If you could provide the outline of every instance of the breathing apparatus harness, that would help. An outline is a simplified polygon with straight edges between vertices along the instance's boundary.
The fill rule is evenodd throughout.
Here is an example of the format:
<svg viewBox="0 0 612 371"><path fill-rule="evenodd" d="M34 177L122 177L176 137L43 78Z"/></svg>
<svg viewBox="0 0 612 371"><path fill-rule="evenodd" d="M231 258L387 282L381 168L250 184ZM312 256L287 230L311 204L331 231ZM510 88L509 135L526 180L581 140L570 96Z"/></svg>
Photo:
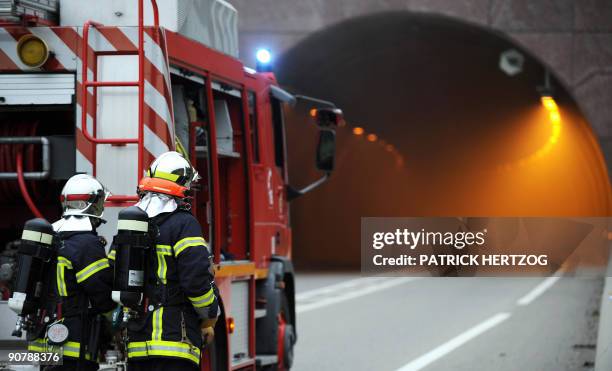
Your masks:
<svg viewBox="0 0 612 371"><path fill-rule="evenodd" d="M114 278L112 298L123 307L122 327L135 331L139 331L146 325L148 317L155 311L161 307L185 305L188 301L177 282L162 282L156 274L149 269L151 263L156 257L156 242L159 237L159 227L175 213L189 210L190 204L185 200L181 200L177 209L171 212L163 213L149 218L146 212L136 206L129 207L119 212L118 225L118 232L113 241L116 248ZM181 310L182 341L192 345L186 334L184 315ZM126 333L124 335L124 345L128 341Z"/></svg>
<svg viewBox="0 0 612 371"><path fill-rule="evenodd" d="M61 242L50 223L43 219L35 218L25 223L18 251L18 266L14 292L8 302L8 307L19 315L12 336L21 337L24 330L27 334L28 340L33 340L40 331L45 328L50 318L48 311L48 300L50 296L51 282L54 282L55 265L57 261L57 253Z"/></svg>

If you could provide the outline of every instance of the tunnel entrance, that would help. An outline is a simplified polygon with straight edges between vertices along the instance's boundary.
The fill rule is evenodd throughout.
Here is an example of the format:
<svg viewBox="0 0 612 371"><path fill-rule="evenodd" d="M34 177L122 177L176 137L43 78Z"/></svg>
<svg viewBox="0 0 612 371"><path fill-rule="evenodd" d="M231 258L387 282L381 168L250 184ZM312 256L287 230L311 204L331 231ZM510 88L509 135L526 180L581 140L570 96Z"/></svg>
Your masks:
<svg viewBox="0 0 612 371"><path fill-rule="evenodd" d="M337 168L330 182L315 192L295 201L292 207L295 246L294 255L298 267L359 267L360 218L366 216L608 216L610 212L610 187L605 163L593 131L581 113L576 102L551 71L550 83L558 110L556 119L542 102L538 87L544 84L547 68L529 53L499 33L442 16L394 11L352 19L315 33L285 53L277 63L278 80L294 91L335 101L344 111L349 125L340 129ZM301 183L312 178L312 153L298 152L308 127L292 124L288 129L292 182ZM512 76L500 69L500 54L515 49L525 58L520 72Z"/></svg>

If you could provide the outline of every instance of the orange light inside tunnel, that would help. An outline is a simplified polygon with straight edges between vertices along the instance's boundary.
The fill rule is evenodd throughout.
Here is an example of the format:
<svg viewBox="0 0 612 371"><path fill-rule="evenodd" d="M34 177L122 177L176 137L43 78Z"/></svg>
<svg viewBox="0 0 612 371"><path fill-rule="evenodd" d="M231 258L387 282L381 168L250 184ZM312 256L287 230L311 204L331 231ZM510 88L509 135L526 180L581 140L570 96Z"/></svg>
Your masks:
<svg viewBox="0 0 612 371"><path fill-rule="evenodd" d="M559 123L561 120L560 115L558 111L552 111L551 113L550 111L549 117L552 123Z"/></svg>
<svg viewBox="0 0 612 371"><path fill-rule="evenodd" d="M385 146L386 151L391 152L393 152L394 148L393 145L389 144Z"/></svg>
<svg viewBox="0 0 612 371"><path fill-rule="evenodd" d="M550 153L550 152L560 139L562 127L561 116L558 105L552 96L548 95L543 95L541 98L541 103L546 111L548 119L548 124L551 126L550 135L544 145L530 155L512 163L506 163L505 165L501 165L498 169L500 171L509 171L513 169L515 165L524 166L533 161L544 158L544 156Z"/></svg>
<svg viewBox="0 0 612 371"><path fill-rule="evenodd" d="M317 115L317 110L318 109L314 108L310 110L309 113L311 117L316 117Z"/></svg>
<svg viewBox="0 0 612 371"><path fill-rule="evenodd" d="M353 134L356 135L363 135L364 131L364 129L360 127L357 127L353 128Z"/></svg>
<svg viewBox="0 0 612 371"><path fill-rule="evenodd" d="M371 142L375 142L378 138L377 135L373 134L369 134L367 137L367 140Z"/></svg>
<svg viewBox="0 0 612 371"><path fill-rule="evenodd" d="M548 95L541 96L541 102L542 104L548 112L550 121L552 125L552 132L548 142L551 144L555 144L558 140L560 135L561 129L561 118L558 106L553 97Z"/></svg>
<svg viewBox="0 0 612 371"><path fill-rule="evenodd" d="M549 111L558 111L558 107L554 99L550 96L542 96L541 98L541 102L545 108Z"/></svg>

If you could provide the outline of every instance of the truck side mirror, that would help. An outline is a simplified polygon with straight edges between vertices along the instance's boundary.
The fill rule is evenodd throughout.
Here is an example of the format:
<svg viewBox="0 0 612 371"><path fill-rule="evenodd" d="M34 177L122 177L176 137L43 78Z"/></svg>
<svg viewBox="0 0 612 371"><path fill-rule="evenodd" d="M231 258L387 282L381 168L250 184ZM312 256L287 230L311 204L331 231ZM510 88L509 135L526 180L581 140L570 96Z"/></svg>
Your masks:
<svg viewBox="0 0 612 371"><path fill-rule="evenodd" d="M330 173L333 171L335 163L336 138L334 130L322 129L319 132L319 134L316 157L316 165L317 169L326 173Z"/></svg>
<svg viewBox="0 0 612 371"><path fill-rule="evenodd" d="M342 110L335 108L315 108L310 111L311 116L315 118L316 124L321 128L334 128L341 125L341 124L344 119Z"/></svg>
<svg viewBox="0 0 612 371"><path fill-rule="evenodd" d="M331 103L302 96L298 97L316 103L323 103L334 108L314 108L309 111L310 115L315 121L319 128L318 141L316 151L316 168L325 173L322 177L303 188L299 189L287 184L287 199L291 201L313 190L326 182L335 166L336 137L335 128L342 125L344 119L342 110L334 107Z"/></svg>

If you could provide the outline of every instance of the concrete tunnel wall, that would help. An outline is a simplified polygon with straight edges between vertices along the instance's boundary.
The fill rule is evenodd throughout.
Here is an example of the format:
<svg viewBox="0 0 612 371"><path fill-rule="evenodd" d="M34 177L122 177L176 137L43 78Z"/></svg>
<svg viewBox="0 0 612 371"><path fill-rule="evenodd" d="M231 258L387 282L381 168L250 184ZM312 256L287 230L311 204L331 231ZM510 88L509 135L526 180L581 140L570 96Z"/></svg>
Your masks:
<svg viewBox="0 0 612 371"><path fill-rule="evenodd" d="M604 161L595 136L560 77L553 78L555 97L561 108L562 123L555 139L547 113L540 104L536 88L544 79L544 65L513 41L487 29L444 17L404 12L388 12L350 19L312 34L287 51L276 63L279 80L293 90L332 100L344 109L350 126L359 125L378 136L376 143L351 134L350 127L339 129L338 168L330 182L292 205L296 263L303 268L354 267L359 266L359 224L361 216L601 216L609 214L609 184ZM314 138L314 130L303 123L289 127L291 180L300 185L316 176L312 164L314 141L305 144L305 138ZM499 53L510 48L520 49L527 57L523 72L514 78L506 75L498 69Z"/></svg>

